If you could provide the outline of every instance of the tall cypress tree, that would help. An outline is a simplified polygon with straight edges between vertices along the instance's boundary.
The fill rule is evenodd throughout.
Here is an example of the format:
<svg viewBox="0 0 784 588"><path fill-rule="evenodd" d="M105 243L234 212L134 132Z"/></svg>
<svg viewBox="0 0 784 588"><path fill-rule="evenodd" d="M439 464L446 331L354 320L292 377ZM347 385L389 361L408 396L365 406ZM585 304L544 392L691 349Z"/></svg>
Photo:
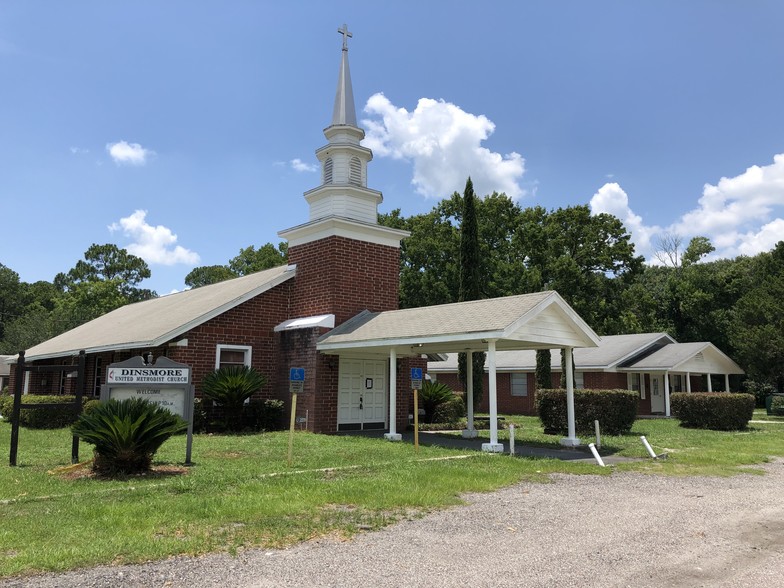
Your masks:
<svg viewBox="0 0 784 588"><path fill-rule="evenodd" d="M540 349L536 351L536 386L537 390L550 389L552 388L551 355L550 349Z"/></svg>
<svg viewBox="0 0 784 588"><path fill-rule="evenodd" d="M462 216L460 230L460 264L458 302L481 299L480 249L478 234L478 226L475 195L470 175L467 180L463 196ZM478 409L482 396L485 356L485 352L474 352L473 357L473 385L474 407ZM466 353L459 353L458 358L459 379L466 388Z"/></svg>

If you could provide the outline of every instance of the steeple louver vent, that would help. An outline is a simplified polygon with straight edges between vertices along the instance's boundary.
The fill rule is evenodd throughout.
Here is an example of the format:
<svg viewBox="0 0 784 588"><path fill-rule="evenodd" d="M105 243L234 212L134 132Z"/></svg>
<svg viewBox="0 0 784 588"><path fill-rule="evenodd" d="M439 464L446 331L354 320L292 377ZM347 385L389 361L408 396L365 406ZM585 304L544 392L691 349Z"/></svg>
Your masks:
<svg viewBox="0 0 784 588"><path fill-rule="evenodd" d="M324 161L323 170L323 176L324 174L323 183L326 184L333 184L333 162L332 158L328 158Z"/></svg>
<svg viewBox="0 0 784 588"><path fill-rule="evenodd" d="M349 170L349 183L353 185L360 186L362 185L361 176L361 163L358 157L352 157L350 161Z"/></svg>

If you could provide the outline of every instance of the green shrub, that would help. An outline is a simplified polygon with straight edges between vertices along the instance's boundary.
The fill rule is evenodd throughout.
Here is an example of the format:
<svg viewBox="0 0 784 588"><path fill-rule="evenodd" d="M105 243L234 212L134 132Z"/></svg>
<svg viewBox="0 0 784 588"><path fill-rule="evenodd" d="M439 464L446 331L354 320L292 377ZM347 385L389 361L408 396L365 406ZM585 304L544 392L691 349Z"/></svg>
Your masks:
<svg viewBox="0 0 784 588"><path fill-rule="evenodd" d="M777 416L784 416L784 397L780 396L774 396L771 400L771 414Z"/></svg>
<svg viewBox="0 0 784 588"><path fill-rule="evenodd" d="M243 422L245 430L258 431L268 431L281 430L283 427L283 422L284 402L280 400L267 399L263 400L252 400L243 408Z"/></svg>
<svg viewBox="0 0 784 588"><path fill-rule="evenodd" d="M594 421L599 420L602 433L612 435L626 434L630 431L636 419L638 408L638 396L636 392L625 390L589 390L574 390L575 421L576 433L588 433L594 431ZM547 434L567 434L566 390L538 390L537 395L537 411Z"/></svg>
<svg viewBox="0 0 784 588"><path fill-rule="evenodd" d="M743 382L743 387L745 392L754 396L756 406L763 409L766 405L766 398L770 395L776 392L776 388L771 383L752 380L747 380Z"/></svg>
<svg viewBox="0 0 784 588"><path fill-rule="evenodd" d="M10 420L13 406L13 397L9 395L5 393L0 394L0 415L6 420Z"/></svg>
<svg viewBox="0 0 784 588"><path fill-rule="evenodd" d="M434 423L437 409L442 405L449 402L454 398L458 398L449 386L441 382L428 380L425 380L418 394L419 398L419 407L425 411L425 415L422 420L426 423Z"/></svg>
<svg viewBox="0 0 784 588"><path fill-rule="evenodd" d="M466 409L465 402L461 395L453 394L451 398L437 406L434 411L433 423L455 423L466 417Z"/></svg>
<svg viewBox="0 0 784 588"><path fill-rule="evenodd" d="M266 383L266 378L254 369L247 366L227 366L207 374L202 383L202 393L204 397L211 400L220 405L223 413L225 430L236 431L243 429L242 414L246 401Z"/></svg>
<svg viewBox="0 0 784 588"><path fill-rule="evenodd" d="M166 409L139 398L132 398L121 401L113 400L96 405L89 413L83 413L72 427L72 432L86 442L95 446L94 470L107 475L140 473L150 469L152 458L163 443L173 435L187 429L187 423Z"/></svg>
<svg viewBox="0 0 784 588"><path fill-rule="evenodd" d="M193 429L194 433L199 432L207 432L208 415L206 406L202 398L194 398L193 415Z"/></svg>
<svg viewBox="0 0 784 588"><path fill-rule="evenodd" d="M71 425L77 420L77 415L74 410L75 397L71 395L39 395L27 394L22 397L22 404L45 404L54 403L60 406L47 408L21 408L19 422L21 426L33 429L53 429L66 427Z"/></svg>
<svg viewBox="0 0 784 588"><path fill-rule="evenodd" d="M752 418L755 405L754 396L744 393L735 393L718 392L714 393L675 393L671 395L671 405L673 415L680 420L682 426L715 430L741 430L746 428L748 421Z"/></svg>

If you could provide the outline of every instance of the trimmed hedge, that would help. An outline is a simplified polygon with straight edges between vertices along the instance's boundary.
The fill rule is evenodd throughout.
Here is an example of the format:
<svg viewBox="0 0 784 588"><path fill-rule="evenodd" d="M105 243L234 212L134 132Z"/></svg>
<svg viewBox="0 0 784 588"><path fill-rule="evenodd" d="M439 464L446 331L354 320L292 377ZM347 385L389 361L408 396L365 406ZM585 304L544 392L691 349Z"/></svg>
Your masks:
<svg viewBox="0 0 784 588"><path fill-rule="evenodd" d="M434 413L432 423L452 423L457 422L466 417L466 409L465 402L461 395L453 395L452 398L436 407Z"/></svg>
<svg viewBox="0 0 784 588"><path fill-rule="evenodd" d="M751 420L755 406L755 399L753 395L744 393L713 392L715 393L672 393L671 398L671 406L673 415L681 421L681 426L717 430L741 430L746 428L749 420Z"/></svg>
<svg viewBox="0 0 784 588"><path fill-rule="evenodd" d="M574 391L575 423L577 433L588 433L594 431L594 421L598 419L603 434L616 435L628 433L636 420L639 400L637 392L625 390L592 390L580 389ZM567 434L567 422L566 391L561 389L537 391L537 410L546 434Z"/></svg>
<svg viewBox="0 0 784 588"><path fill-rule="evenodd" d="M21 408L20 413L20 425L26 427L34 429L54 429L70 426L76 422L78 416L73 412L74 395L40 395L28 394L23 396L22 403L27 404L48 404L53 403L62 404L62 407L50 408ZM13 395L0 397L0 413L6 421L10 421L13 407ZM83 398L83 407L93 399Z"/></svg>
<svg viewBox="0 0 784 588"><path fill-rule="evenodd" d="M784 416L784 397L778 396L774 396L771 400L771 414L777 416Z"/></svg>

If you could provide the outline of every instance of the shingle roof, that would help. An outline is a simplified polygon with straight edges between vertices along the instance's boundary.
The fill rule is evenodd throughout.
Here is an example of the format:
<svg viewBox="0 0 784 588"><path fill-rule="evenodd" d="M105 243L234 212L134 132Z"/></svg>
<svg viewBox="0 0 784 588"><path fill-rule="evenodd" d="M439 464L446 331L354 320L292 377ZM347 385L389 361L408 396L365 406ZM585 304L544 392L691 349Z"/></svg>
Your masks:
<svg viewBox="0 0 784 588"><path fill-rule="evenodd" d="M613 366L659 341L674 342L666 333L644 333L640 334L614 335L601 337L598 347L574 348L574 355L575 368L581 370L592 368L603 369ZM497 356L497 370L533 370L536 366L536 355L535 350L500 351ZM453 371L457 369L457 354L448 354L447 360L443 362L431 362L428 369L435 372L442 371ZM560 370L560 349L551 349L551 368Z"/></svg>
<svg viewBox="0 0 784 588"><path fill-rule="evenodd" d="M26 360L40 359L68 355L84 349L88 352L140 347L157 346L289 279L295 275L295 267L284 265L238 278L124 306L33 347L26 351Z"/></svg>
<svg viewBox="0 0 784 588"><path fill-rule="evenodd" d="M376 313L363 313L344 323L320 338L318 348L324 350L353 346L389 345L415 343L419 345L433 344L433 351L440 351L440 344L508 336L520 324L528 318L533 318L544 308L554 305L561 309L563 337L580 338L583 345L594 345L596 335L555 291L537 293ZM425 347L423 353L431 351Z"/></svg>

